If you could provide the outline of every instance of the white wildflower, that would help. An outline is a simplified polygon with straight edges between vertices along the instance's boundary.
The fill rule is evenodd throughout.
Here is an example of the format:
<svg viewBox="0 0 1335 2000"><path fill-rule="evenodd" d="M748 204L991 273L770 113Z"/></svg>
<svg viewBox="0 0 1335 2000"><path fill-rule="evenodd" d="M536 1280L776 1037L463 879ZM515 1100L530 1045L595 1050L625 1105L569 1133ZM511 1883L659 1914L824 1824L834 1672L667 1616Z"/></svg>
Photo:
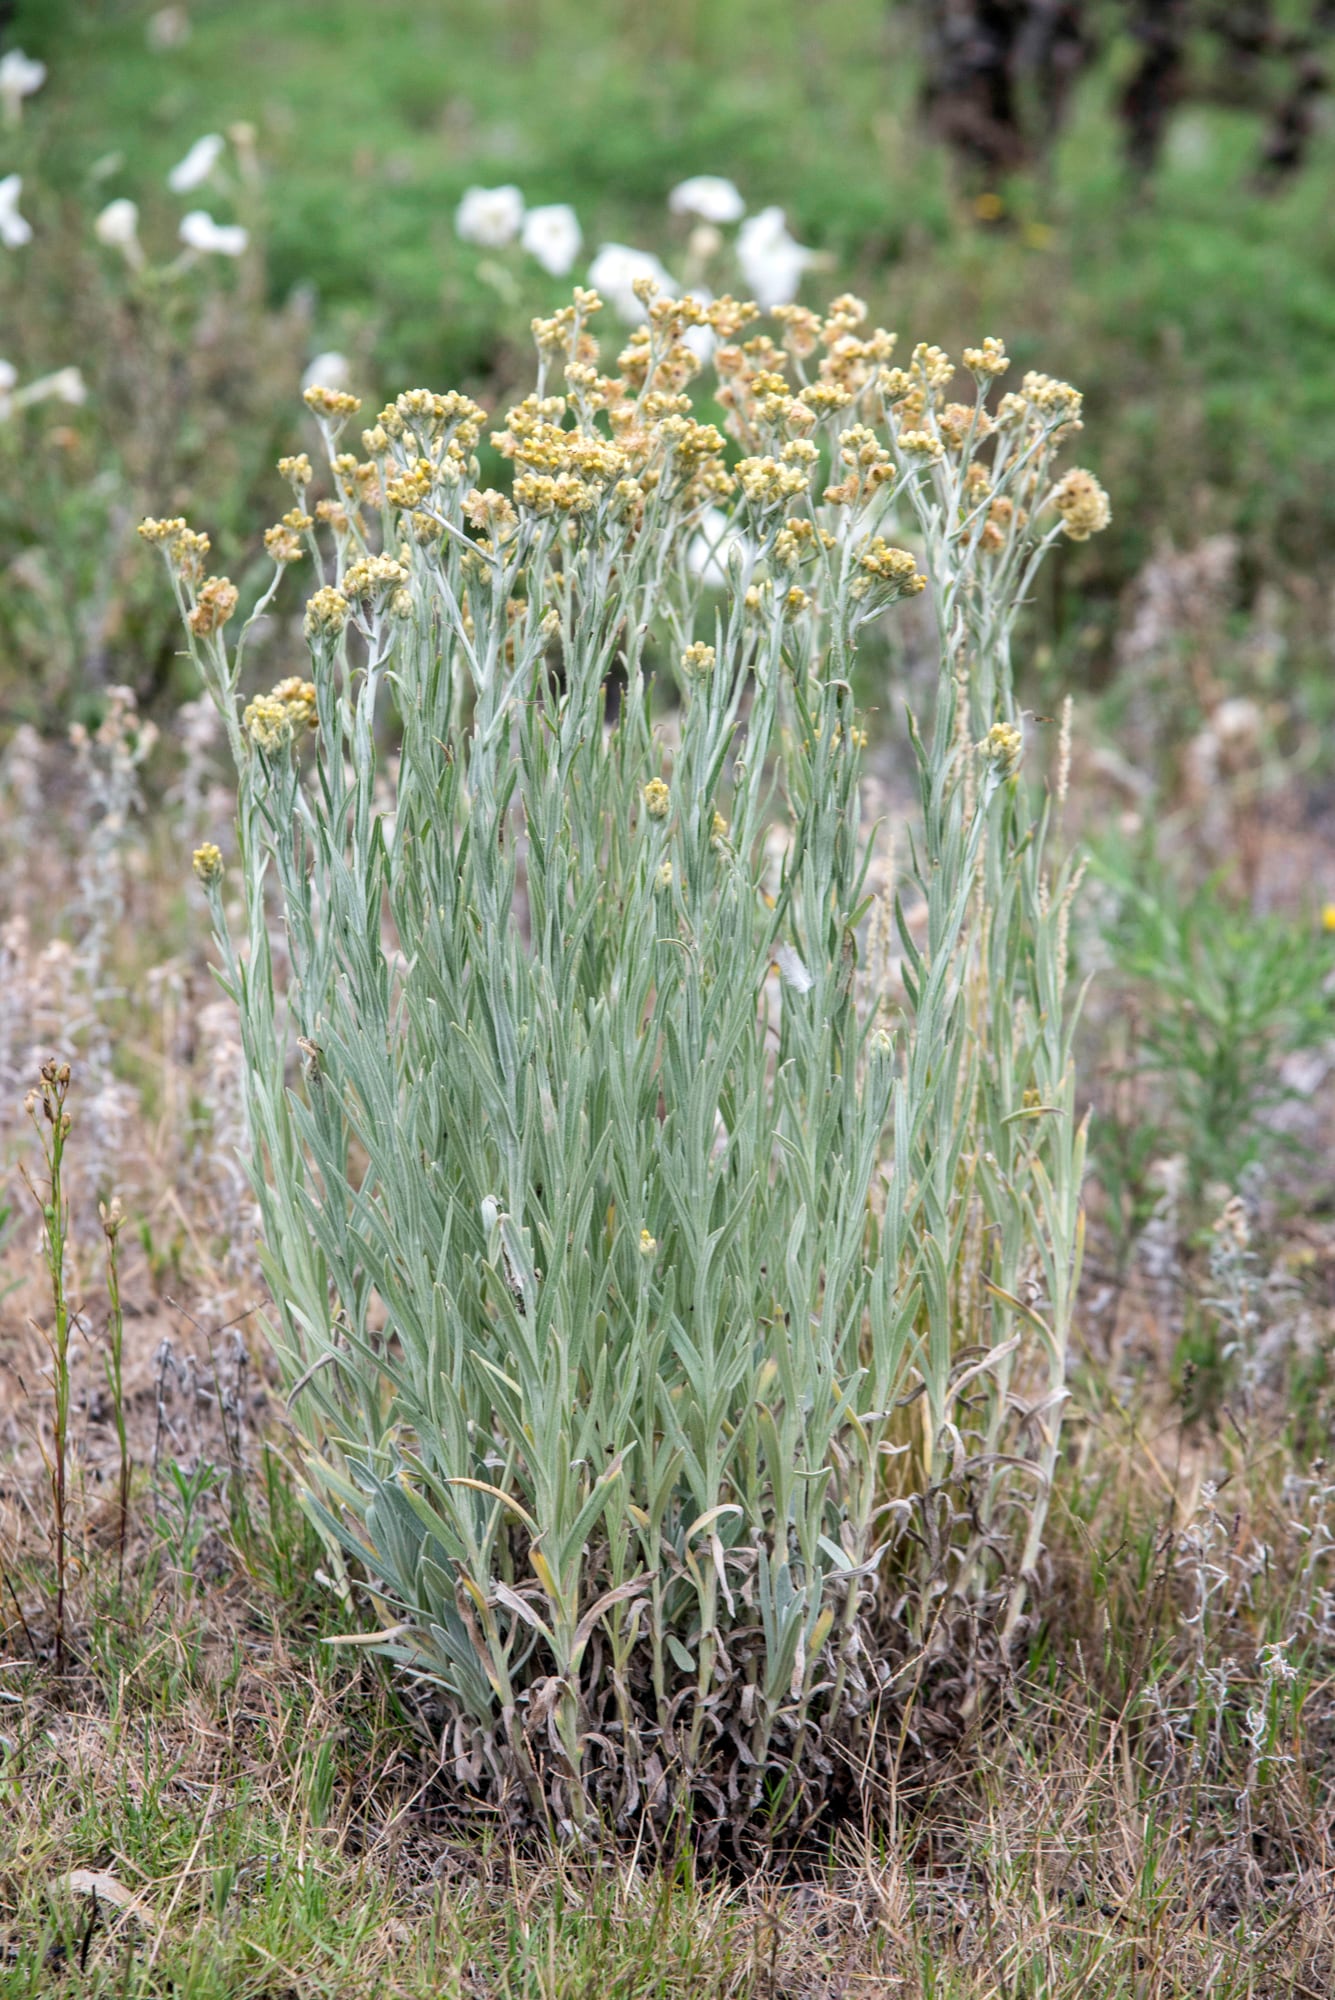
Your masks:
<svg viewBox="0 0 1335 2000"><path fill-rule="evenodd" d="M0 244L9 249L19 248L32 240L32 227L19 212L17 205L23 186L22 175L12 173L0 179Z"/></svg>
<svg viewBox="0 0 1335 2000"><path fill-rule="evenodd" d="M155 11L149 18L146 29L147 46L154 52L166 52L181 46L189 39L192 26L185 5L166 5Z"/></svg>
<svg viewBox="0 0 1335 2000"><path fill-rule="evenodd" d="M816 253L796 242L788 231L784 210L773 205L758 212L743 223L737 237L737 257L747 291L764 310L792 302L796 298L803 273L815 259Z"/></svg>
<svg viewBox="0 0 1335 2000"><path fill-rule="evenodd" d="M677 185L669 195L668 204L671 213L692 216L711 224L724 225L739 221L745 212L745 203L737 187L728 179L712 175L696 175Z"/></svg>
<svg viewBox="0 0 1335 2000"><path fill-rule="evenodd" d="M81 370L75 366L65 366L33 381L13 394L12 402L15 407L22 407L48 400L57 400L78 407L87 401L88 391Z"/></svg>
<svg viewBox="0 0 1335 2000"><path fill-rule="evenodd" d="M18 124L22 115L22 100L40 90L46 79L47 73L45 63L28 57L21 49L10 49L0 59L0 100L5 122L10 125Z"/></svg>
<svg viewBox="0 0 1335 2000"><path fill-rule="evenodd" d="M662 295L675 296L676 284L658 258L649 253L628 246L612 243L601 246L589 269L588 278L590 286L605 298L627 324L638 324L647 317L646 308L634 290L635 283L642 280L653 280Z"/></svg>
<svg viewBox="0 0 1335 2000"><path fill-rule="evenodd" d="M238 257L246 250L250 233L240 224L219 224L205 211L195 209L182 218L179 230L180 240L189 248L199 252Z"/></svg>
<svg viewBox="0 0 1335 2000"><path fill-rule="evenodd" d="M456 210L455 228L460 240L485 248L500 248L512 242L519 233L524 217L524 199L518 187L507 184L490 189L472 185L466 190Z"/></svg>
<svg viewBox="0 0 1335 2000"><path fill-rule="evenodd" d="M167 183L172 192L183 193L192 191L201 186L208 180L225 149L225 140L221 134L210 133L198 139L179 163L168 174Z"/></svg>
<svg viewBox="0 0 1335 2000"><path fill-rule="evenodd" d="M351 365L346 356L336 351L326 351L315 356L302 375L301 384L303 391L316 386L321 386L336 392L347 392L351 389L352 372Z"/></svg>
<svg viewBox="0 0 1335 2000"><path fill-rule="evenodd" d="M110 202L97 216L94 223L94 233L100 242L121 252L132 264L142 263L142 252L137 235L139 212L136 202L127 198L119 198Z"/></svg>
<svg viewBox="0 0 1335 2000"><path fill-rule="evenodd" d="M569 204L552 204L529 209L523 219L521 245L551 276L562 277L570 272L582 245L582 232L574 210Z"/></svg>

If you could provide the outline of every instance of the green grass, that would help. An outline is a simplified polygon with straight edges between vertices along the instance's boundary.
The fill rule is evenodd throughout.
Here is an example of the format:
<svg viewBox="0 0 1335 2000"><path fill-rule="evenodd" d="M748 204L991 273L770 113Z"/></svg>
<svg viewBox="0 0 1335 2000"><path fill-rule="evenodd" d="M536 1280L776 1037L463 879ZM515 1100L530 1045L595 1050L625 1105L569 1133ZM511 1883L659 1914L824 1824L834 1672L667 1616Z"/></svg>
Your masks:
<svg viewBox="0 0 1335 2000"><path fill-rule="evenodd" d="M1005 1684L953 1746L932 1747L930 1713L909 1712L900 1756L863 1774L864 1812L742 1879L652 1840L514 1845L494 1813L467 1809L432 1707L359 1647L332 1644L348 1627L332 1593L312 1580L321 1553L278 1460L249 1483L245 1515L210 1515L223 1553L204 1582L173 1568L152 1528L153 1484L139 1477L124 1590L116 1587L114 1550L87 1547L72 1602L70 1665L61 1676L47 1658L50 1582L37 1484L19 1508L14 1466L5 1464L0 1605L0 1993L8 2000L380 2000L855 2000L1193 2000L1325 1995L1335 1963L1328 1844L1331 1643L1312 1593L1330 1579L1311 1535L1329 1511L1272 1411L1208 1447L1222 1486L1214 1508L1199 1496L1202 1437L1168 1433L1152 1384L1129 1410L1094 1379L1078 1382L1050 1541L1043 1611ZM1221 1580L1196 1646L1193 1535ZM1297 1677L1265 1692L1257 1648L1281 1639ZM1258 1705L1269 1717L1261 1761L1250 1761L1246 1735ZM76 1870L112 1878L95 1906Z"/></svg>

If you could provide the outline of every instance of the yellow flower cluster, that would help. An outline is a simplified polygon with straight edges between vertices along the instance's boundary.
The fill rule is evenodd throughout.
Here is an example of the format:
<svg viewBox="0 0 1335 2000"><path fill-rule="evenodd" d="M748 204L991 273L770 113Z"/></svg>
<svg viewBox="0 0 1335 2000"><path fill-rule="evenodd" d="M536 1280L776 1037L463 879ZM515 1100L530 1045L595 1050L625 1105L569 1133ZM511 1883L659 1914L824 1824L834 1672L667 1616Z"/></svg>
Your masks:
<svg viewBox="0 0 1335 2000"><path fill-rule="evenodd" d="M220 880L225 868L220 848L212 842L205 842L195 849L192 856L192 868L196 877L206 888Z"/></svg>
<svg viewBox="0 0 1335 2000"><path fill-rule="evenodd" d="M309 639L335 638L342 632L350 613L349 600L339 590L325 586L315 592L307 604L304 623L305 634Z"/></svg>
<svg viewBox="0 0 1335 2000"><path fill-rule="evenodd" d="M294 719L289 705L273 695L259 696L248 705L243 714L243 727L252 745L268 756L273 756L290 746L294 739Z"/></svg>
<svg viewBox="0 0 1335 2000"><path fill-rule="evenodd" d="M852 596L861 599L874 589L888 590L894 598L917 594L925 588L926 578L918 572L915 558L906 551L889 545L881 535L868 540L858 555L858 574L851 587Z"/></svg>
<svg viewBox="0 0 1335 2000"><path fill-rule="evenodd" d="M788 455L794 452L795 445L785 446L782 460L769 456L743 458L737 465L737 475L746 498L757 508L766 509L784 504L808 492L810 481L810 462L791 462Z"/></svg>
<svg viewBox="0 0 1335 2000"><path fill-rule="evenodd" d="M412 577L419 551L447 544L469 581L498 578L536 517L553 522L559 568L576 559L561 541L590 535L592 518L614 525L629 547L650 518L679 534L683 570L717 584L718 561L699 552L745 540L756 572L745 602L752 616L793 621L836 606L843 591L866 608L852 623L926 587L913 556L870 530L885 520L896 483L931 465L958 532L972 534L981 553L1004 556L1051 488L1053 447L1080 422L1081 396L1069 383L1033 372L989 410L991 385L1011 366L1002 341L990 335L962 352L974 399L946 401L957 364L942 348L920 342L904 367L891 366L896 336L867 324L867 306L850 293L833 300L824 316L796 304L776 311L780 340L754 329L759 310L750 302L665 299L644 289L646 316L607 375L589 323L603 305L592 291L532 325L544 366L538 390L510 406L489 437L512 471L511 492L479 487L478 449L491 419L470 397L414 388L395 398L361 436L364 458L336 449L337 435L358 399L317 385L305 393L329 443L333 498L307 501L316 477L305 451L278 461L297 503L265 534L266 549L280 567L311 551L316 522L333 530L340 582L316 589L305 610L305 632L318 649L339 637L359 604L407 621L424 600ZM177 519L144 522L142 537L160 546L188 590L190 627L201 637L216 633L237 610L237 591L226 577L205 577L208 540ZM246 732L261 749L275 748L314 717L314 704L287 682L246 709ZM1050 491L1064 534L1080 542L1109 523L1108 499L1091 473L1073 470ZM720 425L702 421L685 390L701 364L689 343L701 327L713 332ZM510 594L509 617L539 618L544 639L560 636L560 608L528 605L523 581ZM697 641L679 656L684 681L704 681L715 669L714 647ZM696 524L740 493L750 521L699 535ZM671 810L668 784L656 778L642 792L646 816L661 820ZM1008 764L1020 751L998 740L987 738L987 756ZM527 640L516 627L506 637L507 659ZM385 509L392 510L389 546L380 549ZM828 454L830 484L811 489ZM468 631L475 613L466 600L459 613ZM729 439L741 450L735 469L728 466ZM848 509L842 527L824 509Z"/></svg>
<svg viewBox="0 0 1335 2000"><path fill-rule="evenodd" d="M1046 429L1059 426L1058 434L1081 428L1082 397L1080 392L1063 380L1032 371L1023 378L1021 393L1009 393L1002 398L997 410L998 426L1016 428L1033 425Z"/></svg>
<svg viewBox="0 0 1335 2000"><path fill-rule="evenodd" d="M139 536L152 545L160 546L170 563L185 584L197 586L205 580L205 563L211 544L208 535L191 531L182 517L159 520L150 517L141 522L138 529Z"/></svg>
<svg viewBox="0 0 1335 2000"><path fill-rule="evenodd" d="M312 484L314 475L310 459L306 453L301 453L280 458L277 465L278 472L292 487L299 497Z"/></svg>
<svg viewBox="0 0 1335 2000"><path fill-rule="evenodd" d="M555 515L576 516L591 512L598 505L598 495L594 488L579 478L564 473L556 477L539 474L521 474L514 481L514 498L519 507L540 516Z"/></svg>
<svg viewBox="0 0 1335 2000"><path fill-rule="evenodd" d="M670 808L670 789L664 781L658 778L653 778L644 786L642 795L647 814L652 820L660 821L666 818Z"/></svg>
<svg viewBox="0 0 1335 2000"><path fill-rule="evenodd" d="M1004 722L997 722L990 728L982 746L985 756L1000 772L1002 776L1009 779L1018 772L1022 756L1023 742L1021 732L1015 725Z"/></svg>
<svg viewBox="0 0 1335 2000"><path fill-rule="evenodd" d="M300 729L315 729L318 720L316 691L313 684L298 677L289 677L276 685L270 694L258 697L248 705L243 715L243 727L251 743L266 755L272 756L292 746Z"/></svg>
<svg viewBox="0 0 1335 2000"><path fill-rule="evenodd" d="M401 560L382 554L362 558L349 565L341 581L342 594L349 599L367 599L408 584L410 572L404 559L406 552L401 552Z"/></svg>
<svg viewBox="0 0 1335 2000"><path fill-rule="evenodd" d="M980 347L966 347L963 351L963 365L977 377L995 379L1009 370L1010 361L1002 341L993 336L985 336Z"/></svg>
<svg viewBox="0 0 1335 2000"><path fill-rule="evenodd" d="M815 556L819 547L828 550L836 546L835 538L825 529L817 527L811 520L795 516L787 519L775 540L772 557L773 566L778 570L792 570Z"/></svg>
<svg viewBox="0 0 1335 2000"><path fill-rule="evenodd" d="M360 399L346 392L334 390L321 385L312 385L303 392L303 399L314 414L342 421L357 413L361 407Z"/></svg>
<svg viewBox="0 0 1335 2000"><path fill-rule="evenodd" d="M931 433L922 429L909 429L902 432L898 440L901 451L915 461L934 462L944 457L943 447L939 439Z"/></svg>

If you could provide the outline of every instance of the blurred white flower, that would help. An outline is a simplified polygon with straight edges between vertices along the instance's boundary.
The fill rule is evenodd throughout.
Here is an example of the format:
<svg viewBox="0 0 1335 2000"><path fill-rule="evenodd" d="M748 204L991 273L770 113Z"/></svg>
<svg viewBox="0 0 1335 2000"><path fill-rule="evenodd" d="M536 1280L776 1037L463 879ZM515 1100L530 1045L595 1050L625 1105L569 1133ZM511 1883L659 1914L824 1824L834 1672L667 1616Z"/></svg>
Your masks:
<svg viewBox="0 0 1335 2000"><path fill-rule="evenodd" d="M456 209L455 222L456 233L461 240L485 248L500 248L512 242L519 232L524 218L524 199L518 187L508 184L493 188L468 187Z"/></svg>
<svg viewBox="0 0 1335 2000"><path fill-rule="evenodd" d="M303 374L301 384L303 391L318 385L338 392L344 392L350 389L352 372L348 358L336 351L325 351L314 357Z"/></svg>
<svg viewBox="0 0 1335 2000"><path fill-rule="evenodd" d="M22 175L12 173L0 180L0 241L6 248L15 249L28 243L32 237L32 226L19 214L17 205L22 189Z"/></svg>
<svg viewBox="0 0 1335 2000"><path fill-rule="evenodd" d="M222 134L211 133L200 137L167 176L167 184L172 192L183 193L192 191L201 186L208 180L226 147Z"/></svg>
<svg viewBox="0 0 1335 2000"><path fill-rule="evenodd" d="M737 221L744 215L745 203L737 187L727 178L709 175L697 175L677 185L669 194L668 205L671 213L692 216L710 224L729 224Z"/></svg>
<svg viewBox="0 0 1335 2000"><path fill-rule="evenodd" d="M11 405L10 392L17 381L17 371L12 363L0 356L0 422L9 416Z"/></svg>
<svg viewBox="0 0 1335 2000"><path fill-rule="evenodd" d="M817 253L797 243L788 232L784 210L772 205L743 222L737 238L737 256L747 291L762 308L770 309L777 305L790 303L796 298L803 273L815 260Z"/></svg>
<svg viewBox="0 0 1335 2000"><path fill-rule="evenodd" d="M94 232L100 242L123 253L129 262L136 265L142 263L142 252L137 233L139 212L136 202L127 198L118 198L109 203L94 220Z"/></svg>
<svg viewBox="0 0 1335 2000"><path fill-rule="evenodd" d="M723 589L729 581L729 561L736 555L745 566L754 553L749 539L734 527L721 509L711 507L706 510L686 549L686 567L691 576L709 588Z"/></svg>
<svg viewBox="0 0 1335 2000"><path fill-rule="evenodd" d="M80 369L74 366L66 366L35 380L13 394L12 402L15 407L26 406L48 400L58 400L78 407L87 401L88 390Z"/></svg>
<svg viewBox="0 0 1335 2000"><path fill-rule="evenodd" d="M521 245L551 276L562 277L569 273L582 245L582 232L574 210L569 204L553 204L529 209L523 219Z"/></svg>
<svg viewBox="0 0 1335 2000"><path fill-rule="evenodd" d="M18 124L22 115L22 100L40 89L46 80L47 70L43 62L27 57L20 49L10 49L0 59L0 103L6 124Z"/></svg>
<svg viewBox="0 0 1335 2000"><path fill-rule="evenodd" d="M181 241L188 247L199 252L239 257L247 247L250 235L244 226L236 224L219 224L205 211L193 210L182 219L178 233Z"/></svg>
<svg viewBox="0 0 1335 2000"><path fill-rule="evenodd" d="M185 5L165 5L150 15L146 29L146 38L149 48L155 52L165 52L180 47L189 39L192 26Z"/></svg>
<svg viewBox="0 0 1335 2000"><path fill-rule="evenodd" d="M589 268L588 280L591 287L602 295L628 324L637 324L647 317L646 308L632 289L637 280L650 279L656 283L661 294L672 298L676 293L676 284L660 261L650 253L619 244L603 244Z"/></svg>

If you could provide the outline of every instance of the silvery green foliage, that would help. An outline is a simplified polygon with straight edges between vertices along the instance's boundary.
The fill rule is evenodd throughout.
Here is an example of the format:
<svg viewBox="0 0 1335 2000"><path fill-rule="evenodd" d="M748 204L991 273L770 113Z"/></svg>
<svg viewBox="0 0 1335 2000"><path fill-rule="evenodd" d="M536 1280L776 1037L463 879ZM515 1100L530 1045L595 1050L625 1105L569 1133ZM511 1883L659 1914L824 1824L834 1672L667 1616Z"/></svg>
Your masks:
<svg viewBox="0 0 1335 2000"><path fill-rule="evenodd" d="M373 469L336 456L350 399L311 391L346 512L332 511L333 554L296 515L289 522L333 580L311 603L312 676L239 713L241 658L175 524L158 526L235 752L245 939L230 936L215 858L202 868L246 1045L251 1134L276 1324L315 1517L370 1587L381 1644L445 1692L457 1777L561 1820L666 1811L685 1796L745 1815L784 1773L783 1811L834 1783L829 1752L948 1658L963 1626L1009 1638L1040 1554L1079 1255L1083 1127L1076 1121L1064 969L1069 870L1050 863L1023 777L1008 655L1010 625L1037 563L1069 516L1050 464L1079 399L1041 377L985 418L999 348L978 351L970 403L947 408L935 349L896 372L839 301L819 359L719 356L745 458L729 514L722 438L681 414L686 309L658 306L610 385L596 380L579 308L544 329L543 372L566 365L567 401L521 405L501 437L520 506L474 492L479 414L458 397L403 396L364 437ZM939 702L918 750L922 814L910 833L918 915L869 906L852 676L859 630L922 580L883 536L899 527L926 574L942 643ZM268 901L281 909L291 968L276 995ZM399 740L395 793L384 797L381 742ZM902 984L873 977L897 931Z"/></svg>

